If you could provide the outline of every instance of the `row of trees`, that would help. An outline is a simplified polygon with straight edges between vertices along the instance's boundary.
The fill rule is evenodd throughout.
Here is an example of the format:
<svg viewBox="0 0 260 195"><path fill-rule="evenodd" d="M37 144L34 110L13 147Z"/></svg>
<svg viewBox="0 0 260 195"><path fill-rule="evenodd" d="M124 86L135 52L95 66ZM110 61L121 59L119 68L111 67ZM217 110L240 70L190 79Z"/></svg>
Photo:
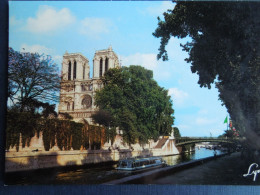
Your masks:
<svg viewBox="0 0 260 195"><path fill-rule="evenodd" d="M193 2L177 1L173 10L169 10L163 14L164 20L158 19L158 26L153 35L161 40L158 57L168 61L166 46L171 37L184 38L189 36L192 40L181 46L190 56L185 60L191 64L191 69L192 73L197 73L199 76L198 84L202 87L207 87L210 89L212 84L215 83L218 90L220 99L226 107L239 134L246 137L252 148L260 149L260 142L258 141L260 137L260 60L259 56L260 48L259 40L260 36L260 14L259 10L260 6L260 2Z"/></svg>

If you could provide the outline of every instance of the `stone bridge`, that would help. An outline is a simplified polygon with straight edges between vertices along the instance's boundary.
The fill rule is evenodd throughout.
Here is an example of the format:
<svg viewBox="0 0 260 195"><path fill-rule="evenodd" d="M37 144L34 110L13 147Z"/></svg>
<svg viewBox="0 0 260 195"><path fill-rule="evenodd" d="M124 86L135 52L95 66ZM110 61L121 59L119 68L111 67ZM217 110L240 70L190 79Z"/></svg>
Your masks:
<svg viewBox="0 0 260 195"><path fill-rule="evenodd" d="M180 146L190 144L204 142L219 142L224 143L237 144L239 141L239 139L232 139L228 138L228 139L223 138L207 137L182 137L180 138L176 138L175 141L175 146Z"/></svg>

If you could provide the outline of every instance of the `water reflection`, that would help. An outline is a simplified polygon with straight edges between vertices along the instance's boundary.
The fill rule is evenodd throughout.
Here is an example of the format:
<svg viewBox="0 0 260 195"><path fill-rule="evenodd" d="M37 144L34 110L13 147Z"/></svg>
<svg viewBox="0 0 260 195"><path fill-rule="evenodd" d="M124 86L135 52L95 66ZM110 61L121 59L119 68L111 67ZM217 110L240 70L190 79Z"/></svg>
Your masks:
<svg viewBox="0 0 260 195"><path fill-rule="evenodd" d="M201 149L195 148L195 151L181 154L182 155L176 155L163 157L163 158L169 166L170 165L175 165L183 162L187 162L191 160L195 160L212 156L214 156L214 150L210 150L205 148L199 148ZM223 153L219 150L216 150L217 154L218 155Z"/></svg>
<svg viewBox="0 0 260 195"><path fill-rule="evenodd" d="M96 167L90 167L86 166L83 168L63 169L59 169L37 170L28 172L20 173L10 173L6 174L6 184L11 185L20 185L43 184L98 184L136 174L140 174L142 172L135 172L119 171L115 170L115 164L113 165L104 165ZM214 154L214 151L203 148L200 149L196 148L194 152L186 153L179 155L167 156L163 158L168 165L174 165L192 160L199 159L215 155ZM217 151L217 154L221 154L221 151Z"/></svg>

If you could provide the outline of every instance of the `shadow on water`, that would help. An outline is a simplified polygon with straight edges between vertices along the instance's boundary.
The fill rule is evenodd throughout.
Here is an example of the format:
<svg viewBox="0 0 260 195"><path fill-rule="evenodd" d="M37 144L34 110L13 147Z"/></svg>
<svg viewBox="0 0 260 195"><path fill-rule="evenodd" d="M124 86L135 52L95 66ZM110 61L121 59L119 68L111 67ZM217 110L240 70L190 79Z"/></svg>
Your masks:
<svg viewBox="0 0 260 195"><path fill-rule="evenodd" d="M54 168L42 169L35 170L31 171L27 171L11 173L7 173L5 183L8 185L20 185L43 184L99 184L118 179L128 176L132 175L139 174L146 171L138 172L133 172L119 171L115 170L116 166L116 162L113 162L111 156L114 155L119 155L119 158L133 157L129 150L121 150L119 154L118 151L111 151L107 150L102 152L98 151L91 151L85 155L93 155L90 164L81 165L79 166L73 164L77 163L73 160L69 161L66 165L68 166ZM214 155L212 150L201 149L200 151L196 150L196 152L184 153L181 155L166 156L162 158L164 159L168 165L174 165L196 159L203 158ZM85 163L91 159L90 156L86 157L84 154L81 161ZM144 151L137 154L140 156L148 155L148 151ZM53 160L57 161L57 155L53 155ZM111 160L108 162L102 162L105 160ZM99 161L102 163L94 163Z"/></svg>
<svg viewBox="0 0 260 195"><path fill-rule="evenodd" d="M19 163L12 160L12 157L8 158L6 158L6 163L5 167L7 168L9 167L12 169L18 168L24 171L10 172L5 172L5 174L4 181L6 185L11 185L15 184L19 185L34 184L44 184L49 182L50 181L55 180L55 173L54 169L50 169L46 168L42 169L42 168L47 166L45 165L51 163L52 165L57 167L60 166L57 160L57 155L59 155L55 152L51 152L53 153L48 154L48 158L46 158L46 155L38 154L40 155L30 156L24 156L23 159ZM36 166L40 168L36 170L25 170L29 167L36 167Z"/></svg>
<svg viewBox="0 0 260 195"><path fill-rule="evenodd" d="M73 159L67 162L65 166L62 166L58 163L57 158L58 154L54 152L49 155L47 159L42 157L46 155L41 155L30 157L27 163L22 165L25 167L31 166L38 164L41 168L48 160L57 167L51 168L47 168L27 171L11 172L5 174L5 185L20 185L43 184L98 184L106 182L115 179L117 179L138 173L124 172L115 170L117 162L113 162L113 158L115 159L117 154L119 159L128 158L132 157L132 150L127 149L123 150L117 149L119 150L92 150L87 153L78 155L81 159L81 165L77 165L77 161ZM137 152L138 156L142 156L153 155L149 150L145 150L141 152ZM21 166L20 164L12 162L12 166Z"/></svg>
<svg viewBox="0 0 260 195"><path fill-rule="evenodd" d="M71 170L62 170L57 172L56 179L52 184L99 184L107 182L113 180L122 178L128 176L142 173L145 171L139 172L134 172L120 171L116 170L117 162L112 161L111 156L114 156L114 160L117 154L119 159L129 158L133 157L132 153L133 151L129 149L118 149L113 151L109 150L105 150L101 153L96 152L98 151L93 151L93 156L94 162L101 162L105 160L108 162L87 164L79 167L75 167L75 169ZM142 152L138 152L138 156L152 156L152 153L148 150L143 150ZM86 163L85 161L82 162Z"/></svg>

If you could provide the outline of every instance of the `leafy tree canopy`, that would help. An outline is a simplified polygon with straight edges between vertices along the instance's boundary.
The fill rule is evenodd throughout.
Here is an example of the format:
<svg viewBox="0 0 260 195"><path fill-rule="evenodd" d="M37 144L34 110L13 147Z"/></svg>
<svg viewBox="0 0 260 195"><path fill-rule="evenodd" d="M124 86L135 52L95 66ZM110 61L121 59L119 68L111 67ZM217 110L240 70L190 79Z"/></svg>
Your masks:
<svg viewBox="0 0 260 195"><path fill-rule="evenodd" d="M181 136L179 129L176 127L173 128L174 132L174 137L176 138L180 138Z"/></svg>
<svg viewBox="0 0 260 195"><path fill-rule="evenodd" d="M171 133L173 123L174 119L173 115L174 111L172 108L172 103L168 95L168 91L160 87L154 79L152 71L146 69L140 66L132 66L128 67L123 67L120 69L111 69L106 72L104 78L103 77L104 88L97 92L95 96L95 104L101 109L111 114L105 116L109 116L109 125L112 127L118 127L122 130L124 139L127 143L134 143L138 141L141 143L146 143L150 138L157 139L161 135L167 135ZM104 120L102 125L107 125L107 120Z"/></svg>
<svg viewBox="0 0 260 195"><path fill-rule="evenodd" d="M211 84L215 82L218 89L220 98L227 108L236 128L240 131L240 135L246 136L249 142L251 142L253 147L260 148L260 142L258 141L260 134L260 65L259 57L260 47L259 41L260 29L260 2L177 2L173 10L169 10L164 13L164 21L159 19L158 26L153 35L161 40L158 57L164 60L168 60L166 46L171 37L183 38L190 37L192 41L188 42L181 47L190 54L186 61L191 64L191 72L199 74L199 79L198 84L202 87L206 87L211 88Z"/></svg>
<svg viewBox="0 0 260 195"><path fill-rule="evenodd" d="M39 55L38 53L20 52L16 51L9 47L8 72L8 97L13 103L15 105L19 107L21 112L29 109L30 110L33 106L37 107L41 106L46 107L46 105L40 105L39 106L40 102L57 101L57 92L59 89L59 84L60 78L59 78L57 65L52 61L50 56ZM48 109L52 109L50 106Z"/></svg>

